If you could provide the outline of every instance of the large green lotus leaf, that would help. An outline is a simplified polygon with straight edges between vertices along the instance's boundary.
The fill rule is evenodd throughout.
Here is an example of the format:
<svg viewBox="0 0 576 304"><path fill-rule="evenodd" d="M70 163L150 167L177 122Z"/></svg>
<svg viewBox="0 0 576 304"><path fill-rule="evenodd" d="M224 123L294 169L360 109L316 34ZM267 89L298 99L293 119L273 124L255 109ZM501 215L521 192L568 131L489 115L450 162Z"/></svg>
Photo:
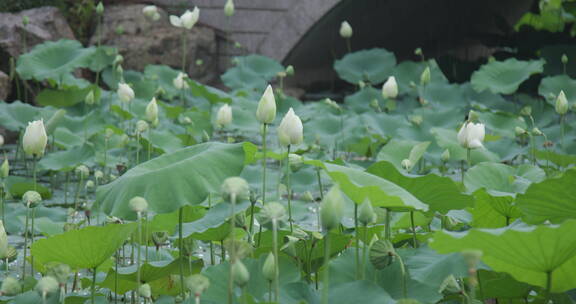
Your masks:
<svg viewBox="0 0 576 304"><path fill-rule="evenodd" d="M76 146L80 146L84 143L85 139L84 139L83 135L79 135L72 132L67 128L57 127L53 133L54 141L55 145L60 148L69 149Z"/></svg>
<svg viewBox="0 0 576 304"><path fill-rule="evenodd" d="M80 42L73 40L67 40L63 39L58 41L48 41L35 47L30 52L19 57L16 69L19 75L24 79L34 79L40 81L48 79L58 82L61 82L64 75L74 71L75 69L89 66L95 51L95 47L84 48Z"/></svg>
<svg viewBox="0 0 576 304"><path fill-rule="evenodd" d="M27 127L28 123L38 118L41 111L41 109L19 101L16 101L11 103L0 102L0 126L12 131L18 131Z"/></svg>
<svg viewBox="0 0 576 304"><path fill-rule="evenodd" d="M478 115L480 116L480 121L484 123L487 129L491 130L495 134L501 136L505 136L513 139L516 138L515 129L516 127L520 127L527 130L527 125L525 121L521 118L515 115L507 113L501 112L496 113L486 112L482 112Z"/></svg>
<svg viewBox="0 0 576 304"><path fill-rule="evenodd" d="M383 147L377 155L376 158L379 161L386 161L394 165L398 169L402 169L401 163L403 159L408 159L411 151L420 142L414 141L397 139L393 138Z"/></svg>
<svg viewBox="0 0 576 304"><path fill-rule="evenodd" d="M482 269L478 270L478 277L482 284L482 295L484 299L497 298L511 299L516 298L526 298L532 288L529 284L519 282L515 280L509 275L505 273L489 271Z"/></svg>
<svg viewBox="0 0 576 304"><path fill-rule="evenodd" d="M567 167L571 165L576 165L576 155L573 155L561 154L551 151L547 150L547 151L538 150L537 149L536 154L537 159L550 161L551 162L558 166L566 168Z"/></svg>
<svg viewBox="0 0 576 304"><path fill-rule="evenodd" d="M144 71L144 74L147 80L148 79L156 82L158 87L164 88L167 98L171 98L175 96L179 96L182 91L174 87L173 81L178 75L179 71L171 68L165 65L147 65Z"/></svg>
<svg viewBox="0 0 576 304"><path fill-rule="evenodd" d="M374 99L378 100L379 104L383 105L384 103L381 91L374 88L370 86L367 86L350 95L345 97L344 102L350 109L357 113L369 112L374 111L371 107L370 104Z"/></svg>
<svg viewBox="0 0 576 304"><path fill-rule="evenodd" d="M488 193L486 189L482 188L474 192L475 204L474 209L471 211L473 218L471 225L476 228L500 228L506 226L516 218L521 216L520 210L518 208L514 203L514 197L510 196L493 196Z"/></svg>
<svg viewBox="0 0 576 304"><path fill-rule="evenodd" d="M163 152L170 153L174 152L184 147L184 145L180 139L175 135L171 132L165 129L161 130L151 129L150 133L146 132L142 135L142 138L145 142L144 147L147 147L149 141L154 149L158 149Z"/></svg>
<svg viewBox="0 0 576 304"><path fill-rule="evenodd" d="M228 94L222 91L212 87L203 85L193 80L189 82L191 91L194 96L201 97L207 100L211 104L216 104L220 102L227 103L232 103L232 98Z"/></svg>
<svg viewBox="0 0 576 304"><path fill-rule="evenodd" d="M243 56L234 58L234 61L237 67L249 70L269 80L277 76L278 73L284 71L284 67L280 63L273 59L262 55L253 54L251 55Z"/></svg>
<svg viewBox="0 0 576 304"><path fill-rule="evenodd" d="M182 206L199 204L204 201L209 193L219 193L221 185L225 178L239 175L243 169L245 157L244 144L227 144L212 142L197 145L182 149L172 153L165 154L132 168L120 177L111 183L98 188L96 198L106 213L124 218L134 218L135 216L128 206L129 200L136 196L144 197L148 202L150 211L158 213L170 213Z"/></svg>
<svg viewBox="0 0 576 304"><path fill-rule="evenodd" d="M524 215L523 218L527 223L541 223L548 220L554 223L559 223L567 219L572 219L576 218L576 191L574 188L576 185L576 170L572 169L567 171L559 178L548 179L541 182L530 185L524 194L518 195L517 200L518 206Z"/></svg>
<svg viewBox="0 0 576 304"><path fill-rule="evenodd" d="M229 69L220 77L223 83L228 87L232 89L239 90L246 90L263 89L266 87L267 81L263 76L258 74L250 69L239 67L238 66Z"/></svg>
<svg viewBox="0 0 576 304"><path fill-rule="evenodd" d="M230 217L231 211L231 205L226 203L221 203L214 206L206 212L205 216L195 221L183 224L183 236L187 237L192 234L202 233L210 229L218 227L225 223ZM247 209L250 205L249 201L243 201L235 205L235 212L238 213L243 211Z"/></svg>
<svg viewBox="0 0 576 304"><path fill-rule="evenodd" d="M74 268L93 268L98 266L113 255L114 253L134 231L137 228L135 223L129 224L114 224L103 226L90 226L77 230L71 230L64 233L34 242L31 247L31 253L38 263L59 262L66 264Z"/></svg>
<svg viewBox="0 0 576 304"><path fill-rule="evenodd" d="M430 132L435 137L437 145L444 149L448 149L450 152L451 160L456 161L467 161L467 152L465 148L461 147L457 140L457 131L449 129L441 128L432 128ZM472 164L489 161L499 161L500 159L498 155L484 148L479 149L475 149L471 151L471 160Z"/></svg>
<svg viewBox="0 0 576 304"><path fill-rule="evenodd" d="M387 180L366 172L356 169L333 164L325 163L325 170L335 183L339 184L342 191L357 204L361 204L367 197L371 201L373 205L398 210L416 210L427 211L430 207L401 187Z"/></svg>
<svg viewBox="0 0 576 304"><path fill-rule="evenodd" d="M99 46L101 47L96 47L95 51L89 66L90 69L95 72L101 71L107 67L112 65L118 53L118 49L114 47L106 46Z"/></svg>
<svg viewBox="0 0 576 304"><path fill-rule="evenodd" d="M426 62L402 61L394 68L393 74L397 81L400 95L411 92L415 95L417 94L417 90L410 85L410 83L419 84L421 75L427 66L430 66L431 76L429 87L432 84L446 84L448 81L435 60L430 60Z"/></svg>
<svg viewBox="0 0 576 304"><path fill-rule="evenodd" d="M494 93L511 94L517 90L520 84L529 78L532 74L542 73L544 64L544 60L520 61L514 58L511 58L504 61L493 61L486 64L472 74L471 81L472 87L477 91L489 90Z"/></svg>
<svg viewBox="0 0 576 304"><path fill-rule="evenodd" d="M437 211L441 213L445 213L451 210L463 209L472 205L472 198L461 193L457 185L449 177L442 177L434 174L430 174L423 176L418 176L404 175L397 170L391 163L384 161L375 163L365 171L385 179L401 187L409 192L420 201L428 205L430 211Z"/></svg>
<svg viewBox="0 0 576 304"><path fill-rule="evenodd" d="M34 190L35 186L34 181L30 178L22 176L10 175L4 179L5 185L11 195L15 198L21 198L25 192L30 190ZM41 185L36 184L36 191L41 194L42 198L45 199L51 198L52 194L49 189Z"/></svg>
<svg viewBox="0 0 576 304"><path fill-rule="evenodd" d="M459 232L437 231L430 243L431 247L441 253L459 252L465 250L481 250L483 254L482 260L495 271L508 273L519 281L542 287L546 287L548 271L552 274L551 287L551 292L563 292L576 287L576 275L574 271L576 264L576 220L568 220L560 225L544 226L529 226L521 224L505 228L493 229L472 229L467 232Z"/></svg>
<svg viewBox="0 0 576 304"><path fill-rule="evenodd" d="M384 289L370 280L358 280L330 287L328 298L328 303L351 304L361 303L372 304L390 304L397 303Z"/></svg>
<svg viewBox="0 0 576 304"><path fill-rule="evenodd" d="M43 170L62 171L68 171L73 170L77 165L84 164L94 156L95 151L93 147L87 143L83 145L74 147L68 150L57 151L49 154L40 159L38 163L38 167Z"/></svg>
<svg viewBox="0 0 576 304"><path fill-rule="evenodd" d="M538 88L538 93L543 97L544 97L549 104L554 105L557 97L560 91L564 91L565 94L569 103L574 103L576 100L576 80L571 78L566 75L557 75L543 78Z"/></svg>
<svg viewBox="0 0 576 304"><path fill-rule="evenodd" d="M409 271L411 279L418 281L422 283L439 289L443 282L448 276L453 275L456 277L466 277L468 273L466 263L462 255L458 253L444 254L439 254L435 251L425 246L417 248L413 254L407 257L405 262Z"/></svg>
<svg viewBox="0 0 576 304"><path fill-rule="evenodd" d="M334 63L334 67L340 78L355 85L360 81L369 82L373 84L378 84L383 82L391 75L396 64L396 59L394 54L384 49L374 48L375 49L363 50L348 54Z"/></svg>
<svg viewBox="0 0 576 304"><path fill-rule="evenodd" d="M38 104L44 106L65 107L69 107L84 101L86 96L92 89L97 91L99 96L99 89L94 86L90 86L83 88L73 87L65 89L44 89L36 96L36 100ZM95 98L97 99L100 97L98 96Z"/></svg>
<svg viewBox="0 0 576 304"><path fill-rule="evenodd" d="M541 168L527 164L522 165L516 168L500 163L481 163L467 170L464 180L464 183L468 191L473 192L481 188L487 189L489 193L499 196L504 195L508 195L513 196L517 193L523 193L530 184L534 182L541 182L545 177L545 173Z"/></svg>

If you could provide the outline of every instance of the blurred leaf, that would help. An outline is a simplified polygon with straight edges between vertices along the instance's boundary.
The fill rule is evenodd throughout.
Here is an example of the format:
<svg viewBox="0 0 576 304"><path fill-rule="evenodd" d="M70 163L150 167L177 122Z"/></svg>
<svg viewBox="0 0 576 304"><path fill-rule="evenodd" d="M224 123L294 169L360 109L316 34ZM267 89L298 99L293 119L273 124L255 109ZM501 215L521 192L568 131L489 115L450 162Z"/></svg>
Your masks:
<svg viewBox="0 0 576 304"><path fill-rule="evenodd" d="M472 74L470 82L476 91L483 91L487 89L494 93L511 94L515 92L521 83L528 79L531 75L535 74L542 73L544 64L544 60L522 61L516 60L515 58L511 58L504 61L493 61L486 64Z"/></svg>
<svg viewBox="0 0 576 304"><path fill-rule="evenodd" d="M334 67L340 78L352 84L357 85L361 81L368 82L372 84L378 84L383 82L391 75L396 64L396 59L394 54L384 49L376 48L372 49L359 51L345 55L341 60L335 60Z"/></svg>

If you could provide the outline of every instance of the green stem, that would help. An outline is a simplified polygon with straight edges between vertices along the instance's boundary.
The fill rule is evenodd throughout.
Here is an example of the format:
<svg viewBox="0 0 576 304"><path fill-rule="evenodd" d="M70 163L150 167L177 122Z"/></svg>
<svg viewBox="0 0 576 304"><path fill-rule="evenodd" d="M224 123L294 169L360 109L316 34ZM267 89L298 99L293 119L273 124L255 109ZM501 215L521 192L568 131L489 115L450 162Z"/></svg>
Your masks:
<svg viewBox="0 0 576 304"><path fill-rule="evenodd" d="M138 247L136 263L137 269L137 284L136 297L139 301L140 297L139 293L141 284L140 263L141 259L142 231L142 223L141 212L137 212L138 228L137 227L138 239L138 244L137 242Z"/></svg>
<svg viewBox="0 0 576 304"><path fill-rule="evenodd" d="M272 281L269 281L269 294L268 298L270 303L272 303Z"/></svg>
<svg viewBox="0 0 576 304"><path fill-rule="evenodd" d="M209 241L210 247L210 255L211 265L215 265L215 261L214 246L213 241ZM212 204L211 199L211 193L209 193L208 196L208 206L210 210Z"/></svg>
<svg viewBox="0 0 576 304"><path fill-rule="evenodd" d="M351 43L350 38L346 38L345 41L346 41L346 45L348 53L351 53L352 52L351 47Z"/></svg>
<svg viewBox="0 0 576 304"><path fill-rule="evenodd" d="M414 211L410 211L410 218L411 226L413 241L413 246L414 248L418 248L418 243L416 235L416 231L414 217Z"/></svg>
<svg viewBox="0 0 576 304"><path fill-rule="evenodd" d="M115 295L114 299L114 303L118 303L118 270L120 259L119 255L120 255L120 249L116 250L116 261L115 265L114 282L114 291Z"/></svg>
<svg viewBox="0 0 576 304"><path fill-rule="evenodd" d="M547 303L551 296L552 278L552 271L548 271L547 273L546 271L546 301L543 303Z"/></svg>
<svg viewBox="0 0 576 304"><path fill-rule="evenodd" d="M291 205L291 198L292 194L291 187L291 172L290 167L289 156L291 148L291 145L288 145L287 148L286 165L287 185L287 193L288 205L289 221L291 234L293 231L293 223Z"/></svg>
<svg viewBox="0 0 576 304"><path fill-rule="evenodd" d="M407 286L407 275L405 267L405 265L402 258L398 255L396 253L396 257L397 257L400 264L402 279L402 294L404 299L407 299L408 297Z"/></svg>
<svg viewBox="0 0 576 304"><path fill-rule="evenodd" d="M91 303L94 304L95 302L95 293L96 281L96 277L97 271L95 266L93 269L92 285L91 288Z"/></svg>
<svg viewBox="0 0 576 304"><path fill-rule="evenodd" d="M148 135L147 156L147 160L150 160L151 158L151 127L147 129Z"/></svg>
<svg viewBox="0 0 576 304"><path fill-rule="evenodd" d="M74 210L77 211L78 211L79 200L79 196L82 182L83 182L83 175L84 174L80 173L80 178L79 178L75 192L74 201Z"/></svg>
<svg viewBox="0 0 576 304"><path fill-rule="evenodd" d="M262 204L264 205L266 202L266 182L267 160L266 154L267 150L267 128L268 124L264 123L262 129L262 154L263 152L262 161L262 198ZM252 234L253 230L254 218L254 203L252 206L251 212L250 233ZM259 240L260 242L260 235ZM261 229L260 232L261 234Z"/></svg>
<svg viewBox="0 0 576 304"><path fill-rule="evenodd" d="M361 279L365 279L365 275L366 263L368 242L367 237L367 225L364 225L363 240L363 244L362 263L362 274Z"/></svg>
<svg viewBox="0 0 576 304"><path fill-rule="evenodd" d="M35 225L34 225L36 209L34 208L32 208L31 221L31 230L30 237L31 239L30 244L33 244L34 242ZM31 276L34 277L34 258L31 254Z"/></svg>
<svg viewBox="0 0 576 304"><path fill-rule="evenodd" d="M388 208L386 208L385 223L385 239L389 241L391 240L391 210Z"/></svg>
<svg viewBox="0 0 576 304"><path fill-rule="evenodd" d="M145 255L145 263L148 263L148 247L149 241L148 237L149 235L148 230L147 213L144 213L144 237Z"/></svg>
<svg viewBox="0 0 576 304"><path fill-rule="evenodd" d="M179 234L178 233L179 246L179 259L180 257L179 266L179 272L181 288L181 298L185 300L184 283L184 275L183 262L184 258L183 239L183 207L180 207L178 213L178 228Z"/></svg>
<svg viewBox="0 0 576 304"><path fill-rule="evenodd" d="M28 238L28 225L29 219L30 209L31 208L27 207L25 222L25 227L24 234L25 240L24 245L24 249L22 271L22 281L24 281L26 276L25 267L26 269L26 263L27 259L26 258L27 254Z"/></svg>
<svg viewBox="0 0 576 304"><path fill-rule="evenodd" d="M233 278L234 280L233 273L233 264L236 262L234 238L235 220L235 209L236 197L234 193L232 193L230 199L231 206L230 223L230 235L229 233L230 247L229 249L230 253L229 273L228 284L228 303L231 304L233 303L233 289L234 285Z"/></svg>
<svg viewBox="0 0 576 304"><path fill-rule="evenodd" d="M324 239L324 272L323 285L322 300L322 304L328 304L329 278L329 266L330 252L329 231L327 231L325 236Z"/></svg>
<svg viewBox="0 0 576 304"><path fill-rule="evenodd" d="M34 191L37 191L37 181L36 168L37 160L36 156L33 156L33 163L32 167L33 175L33 181Z"/></svg>
<svg viewBox="0 0 576 304"><path fill-rule="evenodd" d="M562 149L565 150L565 115L561 115L560 117L560 121L561 137L561 141Z"/></svg>
<svg viewBox="0 0 576 304"><path fill-rule="evenodd" d="M274 286L275 290L275 302L279 303L279 294L280 290L279 285L279 269L278 250L277 229L277 219L273 219L272 221L273 231L273 248L274 252L275 272Z"/></svg>
<svg viewBox="0 0 576 304"><path fill-rule="evenodd" d="M533 135L529 135L530 137L531 149L531 153L532 165L536 165L536 150L535 139Z"/></svg>
<svg viewBox="0 0 576 304"><path fill-rule="evenodd" d="M136 137L136 165L140 164L139 163L139 159L140 145L140 132L137 132Z"/></svg>
<svg viewBox="0 0 576 304"><path fill-rule="evenodd" d="M321 175L320 168L317 168L317 179L319 188L319 192L321 200L323 200L323 185L321 179ZM320 203L318 203L317 210L317 217L318 231L321 231L322 227L321 228Z"/></svg>
<svg viewBox="0 0 576 304"><path fill-rule="evenodd" d="M355 257L356 275L357 279L359 279L361 274L361 271L359 266L360 264L360 253L359 240L360 240L358 227L358 204L354 202L354 216L355 236L355 240L356 244L355 249Z"/></svg>
<svg viewBox="0 0 576 304"><path fill-rule="evenodd" d="M471 149L468 148L467 151L467 169L470 169L471 167Z"/></svg>

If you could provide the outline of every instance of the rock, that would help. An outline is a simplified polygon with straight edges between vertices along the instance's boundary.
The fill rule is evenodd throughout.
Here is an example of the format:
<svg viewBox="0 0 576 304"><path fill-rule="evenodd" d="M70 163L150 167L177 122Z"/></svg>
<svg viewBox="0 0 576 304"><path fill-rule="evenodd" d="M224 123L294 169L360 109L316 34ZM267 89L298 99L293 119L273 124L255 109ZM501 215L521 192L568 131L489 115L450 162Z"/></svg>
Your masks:
<svg viewBox="0 0 576 304"><path fill-rule="evenodd" d="M26 50L30 50L36 45L49 40L52 41L63 39L75 39L73 33L66 20L57 7L44 6L15 13L0 13L0 70L9 71L9 56L16 57L25 52L24 48L23 37L26 39ZM25 26L23 24L23 16L29 17L29 24Z"/></svg>
<svg viewBox="0 0 576 304"><path fill-rule="evenodd" d="M0 72L0 100L6 100L9 95L11 91L11 83L8 75L1 71Z"/></svg>
<svg viewBox="0 0 576 304"><path fill-rule="evenodd" d="M158 7L161 18L157 21L151 21L142 14L142 10L145 5L139 4L129 4L125 5L113 5L107 6L104 15L101 43L117 47L124 58L123 69L143 70L147 64L164 64L176 69L181 69L182 56L181 45L183 29L174 27L170 24L167 13ZM197 24L192 30L186 30L187 40L187 56L186 60L188 73L192 79L207 82L217 79L216 63L217 43L215 30ZM91 44L97 44L97 29L91 39ZM201 60L201 65L196 64L197 60Z"/></svg>

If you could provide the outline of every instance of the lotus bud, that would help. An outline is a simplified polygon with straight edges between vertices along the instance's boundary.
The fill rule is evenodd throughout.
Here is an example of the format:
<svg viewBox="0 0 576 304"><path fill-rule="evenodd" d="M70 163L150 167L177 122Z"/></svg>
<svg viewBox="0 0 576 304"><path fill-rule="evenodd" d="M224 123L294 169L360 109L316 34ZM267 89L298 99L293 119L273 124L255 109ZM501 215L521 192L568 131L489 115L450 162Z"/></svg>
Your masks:
<svg viewBox="0 0 576 304"><path fill-rule="evenodd" d="M187 84L186 78L188 78L187 74L180 72L179 72L177 76L173 81L173 85L178 89L188 89L189 87L188 82Z"/></svg>
<svg viewBox="0 0 576 304"><path fill-rule="evenodd" d="M520 115L525 116L530 116L532 112L532 110L531 106L526 106L522 108L520 112Z"/></svg>
<svg viewBox="0 0 576 304"><path fill-rule="evenodd" d="M80 165L75 168L75 173L81 177L82 178L86 178L89 176L90 172L89 168L87 166L83 165Z"/></svg>
<svg viewBox="0 0 576 304"><path fill-rule="evenodd" d="M461 292L461 287L454 276L455 275L449 275L442 283L439 288L439 292L442 293L445 291L449 293L457 293Z"/></svg>
<svg viewBox="0 0 576 304"><path fill-rule="evenodd" d="M263 124L269 124L273 122L276 116L276 103L272 87L268 85L258 104L256 115L258 121Z"/></svg>
<svg viewBox="0 0 576 304"><path fill-rule="evenodd" d="M151 296L151 288L149 284L146 283L141 285L138 291L139 291L139 295L143 297L144 298L149 299Z"/></svg>
<svg viewBox="0 0 576 304"><path fill-rule="evenodd" d="M136 196L129 201L129 206L131 210L137 213L139 213L146 212L148 207L148 202L143 197L137 196Z"/></svg>
<svg viewBox="0 0 576 304"><path fill-rule="evenodd" d="M186 278L184 284L187 289L191 291L191 292L195 297L199 297L205 290L209 288L210 284L210 282L208 278L200 274L195 274Z"/></svg>
<svg viewBox="0 0 576 304"><path fill-rule="evenodd" d="M295 74L295 70L293 66L292 65L288 65L285 70L286 74L289 76L293 76Z"/></svg>
<svg viewBox="0 0 576 304"><path fill-rule="evenodd" d="M45 130L43 120L36 120L28 123L23 138L23 149L27 155L32 155L36 157L39 157L43 155L46 147L48 138Z"/></svg>
<svg viewBox="0 0 576 304"><path fill-rule="evenodd" d="M181 121L182 124L191 124L193 123L191 119L192 118L190 118L186 116L184 116Z"/></svg>
<svg viewBox="0 0 576 304"><path fill-rule="evenodd" d="M473 149L482 148L483 146L482 142L483 142L485 135L485 126L481 123L465 122L459 131L457 137L459 144L463 147L467 149Z"/></svg>
<svg viewBox="0 0 576 304"><path fill-rule="evenodd" d="M1 286L0 291L0 295L5 296L13 296L20 293L22 291L21 286L18 280L13 277L9 276L4 279Z"/></svg>
<svg viewBox="0 0 576 304"><path fill-rule="evenodd" d="M157 101L155 97L153 97L146 107L145 113L146 117L146 118L149 122L153 122L158 119L158 108Z"/></svg>
<svg viewBox="0 0 576 304"><path fill-rule="evenodd" d="M102 2L101 1L97 4L96 8L96 12L98 15L102 15L104 12L104 6Z"/></svg>
<svg viewBox="0 0 576 304"><path fill-rule="evenodd" d="M568 62L568 56L564 53L563 55L562 53L561 60L562 64L566 65Z"/></svg>
<svg viewBox="0 0 576 304"><path fill-rule="evenodd" d="M394 76L389 76L388 80L383 84L382 89L382 94L383 98L388 99L394 99L397 97L398 93L398 86L396 80Z"/></svg>
<svg viewBox="0 0 576 304"><path fill-rule="evenodd" d="M267 202L262 208L260 212L266 220L270 221L274 221L274 220L278 221L285 217L286 213L285 209L283 205L277 202Z"/></svg>
<svg viewBox="0 0 576 304"><path fill-rule="evenodd" d="M351 26L347 21L343 21L341 24L340 28L339 33L341 37L346 39L351 38L353 34L353 30Z"/></svg>
<svg viewBox="0 0 576 304"><path fill-rule="evenodd" d="M322 101L324 101L324 103L335 109L340 110L341 110L341 109L337 102L336 102L329 98L326 98Z"/></svg>
<svg viewBox="0 0 576 304"><path fill-rule="evenodd" d="M3 179L9 176L9 171L10 169L8 159L9 158L5 158L1 166L0 167L0 178Z"/></svg>
<svg viewBox="0 0 576 304"><path fill-rule="evenodd" d="M3 136L0 134L0 147L4 145L5 141Z"/></svg>
<svg viewBox="0 0 576 304"><path fill-rule="evenodd" d="M562 91L561 90L556 100L555 107L556 112L560 115L563 115L567 113L569 107L567 99L565 93Z"/></svg>
<svg viewBox="0 0 576 304"><path fill-rule="evenodd" d="M1 219L0 222L0 259L4 259L8 257L8 248L9 250L8 241L8 237L4 227L3 221Z"/></svg>
<svg viewBox="0 0 576 304"><path fill-rule="evenodd" d="M521 136L527 134L527 131L524 129L518 126L515 127L515 132L516 136Z"/></svg>
<svg viewBox="0 0 576 304"><path fill-rule="evenodd" d="M377 218L377 216L373 209L371 202L367 199L365 199L363 203L360 206L358 212L358 221L364 225L365 226L372 223L376 222Z"/></svg>
<svg viewBox="0 0 576 304"><path fill-rule="evenodd" d="M532 134L535 136L541 136L544 134L536 127L535 126L532 130Z"/></svg>
<svg viewBox="0 0 576 304"><path fill-rule="evenodd" d="M230 17L234 15L234 13L235 9L234 4L232 0L227 0L224 7L224 12L227 17Z"/></svg>
<svg viewBox="0 0 576 304"><path fill-rule="evenodd" d="M322 227L327 231L328 231L339 226L343 216L344 200L343 196L338 186L333 186L324 197L324 198L321 204L321 211L320 211Z"/></svg>
<svg viewBox="0 0 576 304"><path fill-rule="evenodd" d="M94 181L90 180L88 180L85 185L85 187L87 190L91 190L95 188L95 184Z"/></svg>
<svg viewBox="0 0 576 304"><path fill-rule="evenodd" d="M35 287L35 290L44 298L45 298L47 294L55 292L59 289L59 285L58 281L54 278L50 276L43 276L37 283Z"/></svg>
<svg viewBox="0 0 576 304"><path fill-rule="evenodd" d="M427 66L424 71L423 71L421 75L420 80L421 85L427 85L430 81L431 77L431 73L430 68L431 67Z"/></svg>
<svg viewBox="0 0 576 304"><path fill-rule="evenodd" d="M103 180L104 174L102 171L98 170L97 169L94 173L94 178L95 178L97 182L101 180L102 178Z"/></svg>
<svg viewBox="0 0 576 304"><path fill-rule="evenodd" d="M143 120L138 120L136 124L136 132L141 134L142 133L148 130L149 126L147 122Z"/></svg>
<svg viewBox="0 0 576 304"><path fill-rule="evenodd" d="M145 16L150 19L154 21L157 21L160 17L160 15L156 6L154 5L148 5L144 7L142 11Z"/></svg>
<svg viewBox="0 0 576 304"><path fill-rule="evenodd" d="M361 89L363 89L366 85L367 84L363 81L362 80L358 81L358 87Z"/></svg>
<svg viewBox="0 0 576 304"><path fill-rule="evenodd" d="M68 278L71 272L71 267L66 264L60 263L56 263L58 264L50 265L47 269L47 275L56 279L61 286L67 283Z"/></svg>
<svg viewBox="0 0 576 304"><path fill-rule="evenodd" d="M24 26L27 26L30 22L30 20L28 16L24 15L23 17L22 15L22 22Z"/></svg>
<svg viewBox="0 0 576 304"><path fill-rule="evenodd" d="M124 83L119 83L117 93L121 101L125 103L129 103L131 100L135 98L135 96L134 92L130 86L128 84Z"/></svg>
<svg viewBox="0 0 576 304"><path fill-rule="evenodd" d="M113 65L118 65L123 63L124 59L125 58L121 55L119 54L115 56L113 63Z"/></svg>
<svg viewBox="0 0 576 304"><path fill-rule="evenodd" d="M449 149L445 149L441 155L441 159L443 162L447 162L450 160L451 154L450 156L450 151Z"/></svg>
<svg viewBox="0 0 576 304"><path fill-rule="evenodd" d="M280 144L285 146L292 145L297 145L303 142L303 127L302 123L300 119L294 112L291 107L282 120L277 130Z"/></svg>
<svg viewBox="0 0 576 304"><path fill-rule="evenodd" d="M53 114L46 124L45 127L47 134L52 134L56 128L59 123L61 122L64 117L67 111L63 109L59 109Z"/></svg>
<svg viewBox="0 0 576 304"><path fill-rule="evenodd" d="M182 27L188 29L192 29L192 28L197 22L199 18L199 11L198 7L194 7L193 11L191 11L187 10L183 15L179 17L177 16L170 16L170 21L173 26L178 27Z"/></svg>
<svg viewBox="0 0 576 304"><path fill-rule="evenodd" d="M95 102L95 98L93 90L90 90L88 94L85 97L84 102L88 105L93 105Z"/></svg>
<svg viewBox="0 0 576 304"><path fill-rule="evenodd" d="M109 128L106 128L105 133L105 137L107 140L111 138L114 134L115 133L113 129Z"/></svg>
<svg viewBox="0 0 576 304"><path fill-rule="evenodd" d="M401 165L403 169L409 171L412 167L413 164L412 163L409 159L404 159L401 161Z"/></svg>
<svg viewBox="0 0 576 304"><path fill-rule="evenodd" d="M41 195L38 192L34 191L26 191L22 197L22 201L26 207L30 208L34 208L35 207L39 204L41 203L42 199Z"/></svg>
<svg viewBox="0 0 576 304"><path fill-rule="evenodd" d="M224 199L229 201L233 196L238 201L249 198L250 191L249 190L249 186L245 179L238 177L230 177L225 179L222 185L222 195Z"/></svg>
<svg viewBox="0 0 576 304"><path fill-rule="evenodd" d="M269 253L262 268L262 273L265 279L266 279L271 282L275 280L276 276L276 269L275 258L273 253Z"/></svg>
<svg viewBox="0 0 576 304"><path fill-rule="evenodd" d="M250 279L250 274L244 264L239 260L238 260L233 263L232 268L233 280L235 284L242 288L243 287L247 284Z"/></svg>
<svg viewBox="0 0 576 304"><path fill-rule="evenodd" d="M417 48L414 50L414 54L417 56L422 56L423 53L421 48Z"/></svg>
<svg viewBox="0 0 576 304"><path fill-rule="evenodd" d="M224 127L230 124L231 123L233 118L232 109L228 104L224 104L217 112L216 123L219 127Z"/></svg>
<svg viewBox="0 0 576 304"><path fill-rule="evenodd" d="M198 66L202 66L204 63L205 62L201 59L197 59L195 62L196 65Z"/></svg>
<svg viewBox="0 0 576 304"><path fill-rule="evenodd" d="M302 165L303 161L304 160L302 156L294 153L290 153L288 156L289 164L292 166L298 166Z"/></svg>
<svg viewBox="0 0 576 304"><path fill-rule="evenodd" d="M410 115L409 118L410 122L415 125L418 126L422 124L423 120L423 116L419 115Z"/></svg>
<svg viewBox="0 0 576 304"><path fill-rule="evenodd" d="M279 78L283 78L287 76L286 72L285 71L281 71L277 73L277 75ZM277 92L281 92L280 90Z"/></svg>

